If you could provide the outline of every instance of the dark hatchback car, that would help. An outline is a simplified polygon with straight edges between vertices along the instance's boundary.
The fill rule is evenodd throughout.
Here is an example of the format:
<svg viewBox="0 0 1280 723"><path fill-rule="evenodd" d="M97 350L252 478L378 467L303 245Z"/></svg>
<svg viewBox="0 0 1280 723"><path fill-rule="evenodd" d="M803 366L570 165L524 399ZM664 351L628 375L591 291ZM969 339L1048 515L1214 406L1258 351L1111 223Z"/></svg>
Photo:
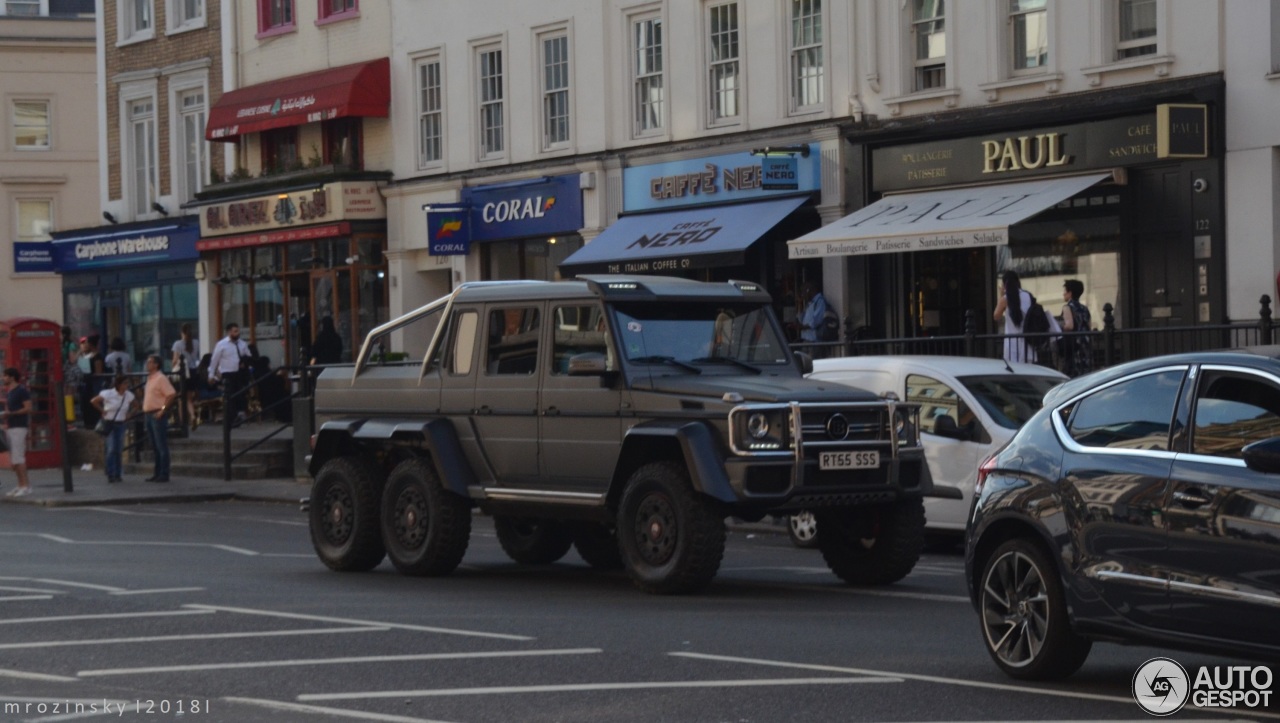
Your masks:
<svg viewBox="0 0 1280 723"><path fill-rule="evenodd" d="M1280 392L1280 361L1271 354L1202 353L1159 357L1118 366L1067 382L1046 394L1043 407L1002 450L982 464L967 536L966 574L987 649L999 667L1015 678L1045 679L1069 676L1082 666L1094 641L1140 643L1280 661Z"/></svg>

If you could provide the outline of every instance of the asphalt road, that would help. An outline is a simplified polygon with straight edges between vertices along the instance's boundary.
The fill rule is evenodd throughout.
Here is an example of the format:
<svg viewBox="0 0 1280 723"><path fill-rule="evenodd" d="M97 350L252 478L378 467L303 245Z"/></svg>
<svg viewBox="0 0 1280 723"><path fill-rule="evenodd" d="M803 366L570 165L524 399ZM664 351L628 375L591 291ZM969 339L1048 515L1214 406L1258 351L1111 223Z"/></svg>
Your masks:
<svg viewBox="0 0 1280 723"><path fill-rule="evenodd" d="M192 723L331 720L495 722L502 721L947 721L1150 720L1131 699L1130 682L1140 663L1167 654L1188 666L1238 662L1144 648L1099 645L1080 674L1053 685L1022 684L1000 675L980 645L976 617L965 596L960 554L929 554L904 582L881 590L848 588L827 571L818 552L794 549L783 535L733 531L719 578L704 595L652 597L633 588L624 573L593 572L571 552L557 565L525 568L507 560L486 518L478 518L463 568L445 579L406 578L385 564L367 575L328 572L312 554L304 516L288 505L223 503L51 509L9 506L0 511L0 721L184 720ZM1177 718L1280 720L1280 713L1184 710Z"/></svg>

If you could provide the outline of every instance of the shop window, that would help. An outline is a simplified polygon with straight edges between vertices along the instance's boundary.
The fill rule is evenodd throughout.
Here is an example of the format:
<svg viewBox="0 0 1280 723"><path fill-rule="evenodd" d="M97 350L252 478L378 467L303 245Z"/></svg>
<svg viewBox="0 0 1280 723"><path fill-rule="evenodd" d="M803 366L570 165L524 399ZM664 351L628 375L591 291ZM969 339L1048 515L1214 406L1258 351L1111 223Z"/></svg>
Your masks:
<svg viewBox="0 0 1280 723"><path fill-rule="evenodd" d="M1140 56L1155 54L1157 50L1157 0L1118 0L1116 7L1118 15L1116 54L1116 61Z"/></svg>
<svg viewBox="0 0 1280 723"><path fill-rule="evenodd" d="M569 236L496 242L482 244L482 275L485 280L508 280L527 279L549 281L559 280L558 268L571 254L582 247L581 236Z"/></svg>
<svg viewBox="0 0 1280 723"><path fill-rule="evenodd" d="M539 336L539 312L537 308L508 308L490 310L487 334L486 373L490 375L532 375L537 367Z"/></svg>
<svg viewBox="0 0 1280 723"><path fill-rule="evenodd" d="M505 149L504 136L504 98L503 53L500 48L486 48L478 51L476 56L479 98L479 125L478 129L480 141L479 151L481 160L501 157Z"/></svg>
<svg viewBox="0 0 1280 723"><path fill-rule="evenodd" d="M357 17L359 8L358 0L318 0L318 17L317 24L321 24Z"/></svg>
<svg viewBox="0 0 1280 723"><path fill-rule="evenodd" d="M569 38L565 33L543 37L540 42L542 73L542 103L543 149L550 149L568 144L570 137L570 89Z"/></svg>
<svg viewBox="0 0 1280 723"><path fill-rule="evenodd" d="M821 105L824 101L824 57L822 11L822 0L790 0L790 74L792 110L800 110Z"/></svg>
<svg viewBox="0 0 1280 723"><path fill-rule="evenodd" d="M322 133L325 146L324 163L343 166L353 169L363 169L362 136L362 124L360 118L342 118L322 123Z"/></svg>
<svg viewBox="0 0 1280 723"><path fill-rule="evenodd" d="M294 0L258 0L258 37L273 35L291 31L295 28Z"/></svg>
<svg viewBox="0 0 1280 723"><path fill-rule="evenodd" d="M631 19L633 63L632 71L634 96L635 134L639 136L661 131L664 127L665 104L663 42L663 22L657 15Z"/></svg>
<svg viewBox="0 0 1280 723"><path fill-rule="evenodd" d="M912 0L912 21L911 26L914 68L913 90L918 92L946 87L946 57L945 0Z"/></svg>
<svg viewBox="0 0 1280 723"><path fill-rule="evenodd" d="M739 9L737 1L708 7L708 87L710 95L710 118L712 125L738 119L741 88L740 42L739 29Z"/></svg>
<svg viewBox="0 0 1280 723"><path fill-rule="evenodd" d="M12 103L13 147L17 150L49 150L51 146L51 121L50 102L46 100L19 100Z"/></svg>
<svg viewBox="0 0 1280 723"><path fill-rule="evenodd" d="M278 173L301 168L298 145L298 133L296 128L283 128L265 131L261 133L261 161L264 172L273 173Z"/></svg>
<svg viewBox="0 0 1280 723"><path fill-rule="evenodd" d="M424 168L440 163L443 159L443 123L444 123L441 62L438 57L420 60L417 65L419 130L419 167Z"/></svg>
<svg viewBox="0 0 1280 723"><path fill-rule="evenodd" d="M1009 26L1012 32L1011 45L1012 71L1015 75L1030 72L1038 72L1044 68L1048 61L1047 0L1009 0Z"/></svg>

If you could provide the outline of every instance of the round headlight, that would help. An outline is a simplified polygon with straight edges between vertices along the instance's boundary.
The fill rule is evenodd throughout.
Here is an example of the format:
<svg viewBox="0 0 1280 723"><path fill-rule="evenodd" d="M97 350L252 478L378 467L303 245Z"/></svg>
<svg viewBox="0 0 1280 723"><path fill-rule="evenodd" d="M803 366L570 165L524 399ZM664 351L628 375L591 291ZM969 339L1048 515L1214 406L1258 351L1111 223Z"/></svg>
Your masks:
<svg viewBox="0 0 1280 723"><path fill-rule="evenodd" d="M762 439L768 435L770 428L769 422L767 416L763 413L758 412L753 414L748 418L747 429L750 435L756 439Z"/></svg>

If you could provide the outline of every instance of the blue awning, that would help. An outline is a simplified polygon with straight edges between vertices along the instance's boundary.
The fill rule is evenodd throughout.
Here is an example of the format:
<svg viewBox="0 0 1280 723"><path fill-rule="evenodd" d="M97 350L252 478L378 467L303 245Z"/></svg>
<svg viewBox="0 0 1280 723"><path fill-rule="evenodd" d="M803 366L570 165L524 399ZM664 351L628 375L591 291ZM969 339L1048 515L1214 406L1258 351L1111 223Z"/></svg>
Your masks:
<svg viewBox="0 0 1280 723"><path fill-rule="evenodd" d="M566 278L585 273L670 273L687 269L742 264L746 249L809 199L805 196L714 207L707 207L623 217L560 264L561 275Z"/></svg>

